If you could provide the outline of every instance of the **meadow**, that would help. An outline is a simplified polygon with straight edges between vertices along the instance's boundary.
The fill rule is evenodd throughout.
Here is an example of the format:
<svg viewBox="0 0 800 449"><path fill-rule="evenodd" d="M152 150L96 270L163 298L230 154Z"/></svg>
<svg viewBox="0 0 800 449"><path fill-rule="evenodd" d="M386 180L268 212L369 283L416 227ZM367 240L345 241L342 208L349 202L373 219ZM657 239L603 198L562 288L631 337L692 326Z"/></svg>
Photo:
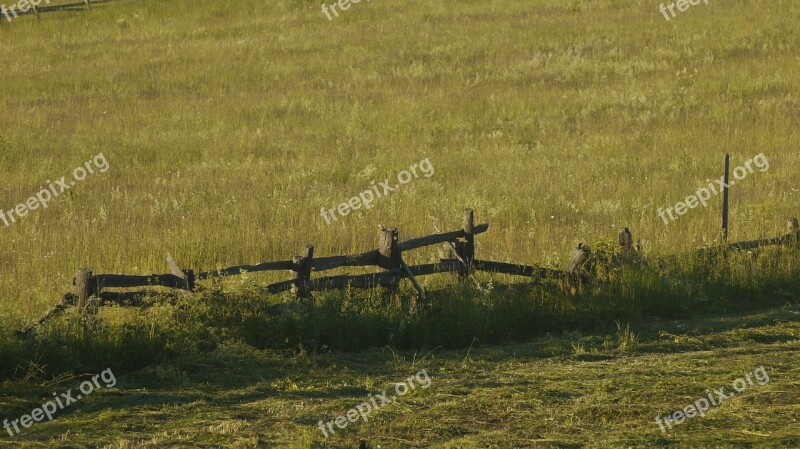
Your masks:
<svg viewBox="0 0 800 449"><path fill-rule="evenodd" d="M0 209L6 212L101 153L109 170L95 173L15 223L0 223L0 380L0 417L16 416L71 379L112 367L122 380L119 393L99 393L78 413L28 432L28 447L189 447L196 436L205 447L354 447L361 433L384 436L380 447L588 447L596 435L609 435L618 447L679 446L698 437L706 447L790 447L797 432L794 381L800 251L793 247L707 258L686 255L720 238L720 198L666 225L658 213L721 176L723 155L730 152L734 167L763 152L770 165L731 188L731 240L780 236L789 217L800 216L798 129L800 70L800 4L792 0L712 2L665 21L655 2L632 0L364 1L329 21L315 1L120 0L77 11L22 17L0 25L0 186ZM601 256L591 270L600 281L575 294L554 283L480 274L487 296L445 274L421 279L434 298L426 313L410 313L400 305L413 294L407 284L394 298L382 291L320 293L312 304L297 304L288 295L266 295L258 289L287 275L253 275L203 284L197 295L152 294L141 308L104 307L96 334L85 335L74 312L47 324L25 343L13 335L69 292L76 269L87 266L97 273L165 274L167 251L194 270L290 258L312 243L318 256L360 253L377 247L377 225L397 226L403 239L434 233L433 222L446 229L459 229L465 207L492 226L476 240L481 259L564 268L575 245L586 242ZM787 396L754 405L771 413L742 434L731 410L705 424L722 432L714 437L696 420L670 438L652 433L655 405L681 406L697 393L682 382L663 395L639 374L668 376L708 357L706 350L725 362L691 382L720 385L774 358L781 382L767 385ZM375 369L384 384L413 374L404 363L439 347L444 363L429 365L450 387L389 412L388 428L373 423L341 438L320 442L310 416L335 416L372 390ZM550 370L570 384L547 396L495 405L488 420L470 400L472 394L514 396L518 390L495 385L517 365L524 379ZM330 224L319 214L427 157L436 171ZM622 226L630 226L648 263L631 267L614 266L614 239ZM549 404L555 427L519 429L508 422L550 418L518 411ZM755 340L720 327L727 320L775 336ZM634 395L648 417L627 428L626 401ZM612 335L626 328L651 346L639 352ZM250 413L275 413L267 429L238 439L254 425ZM631 380L618 390L592 374L595 360L603 360L603 375ZM258 393L276 399L247 413L236 411ZM420 250L408 255L409 264L438 261L437 251ZM410 411L419 405L439 427L425 430ZM719 345L679 345L714 332ZM586 407L566 416L556 408L560 399ZM326 403L312 414L296 398ZM83 418L122 425L96 429ZM661 351L675 353L674 362L662 366ZM530 349L557 339L559 349ZM165 424L146 424L149 413ZM680 254L665 265L654 261Z"/></svg>

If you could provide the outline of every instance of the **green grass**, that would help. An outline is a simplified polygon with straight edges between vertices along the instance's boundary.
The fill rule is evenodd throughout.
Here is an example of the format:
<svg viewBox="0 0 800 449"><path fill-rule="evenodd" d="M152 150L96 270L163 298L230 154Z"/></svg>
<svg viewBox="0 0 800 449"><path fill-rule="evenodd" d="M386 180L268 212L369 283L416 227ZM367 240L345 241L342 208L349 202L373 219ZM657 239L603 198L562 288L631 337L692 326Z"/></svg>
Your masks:
<svg viewBox="0 0 800 449"><path fill-rule="evenodd" d="M8 210L38 191L45 181L60 177L102 151L112 168L83 182L64 197L3 230L1 322L17 327L39 315L67 289L77 268L137 274L167 271L163 255L170 250L183 265L202 270L247 262L287 259L311 242L320 256L359 252L374 248L377 224L400 227L401 239L432 233L431 215L447 228L458 228L464 207L474 207L478 221L492 223L491 231L478 239L478 256L484 259L563 266L575 244L614 236L620 226L630 226L648 254L670 254L715 239L719 231L718 200L707 210L695 210L666 227L655 210L681 200L720 172L723 152L733 153L735 165L763 151L770 161L770 171L751 175L732 192L732 239L749 239L781 233L786 218L798 215L797 188L786 181L797 177L798 65L798 30L789 19L799 13L797 2L781 0L757 6L735 3L696 8L667 23L648 2L594 1L369 2L328 23L315 2L242 0L235 6L213 2L130 0L109 3L87 12L45 14L41 20L23 18L1 28L3 69L0 114L5 118L0 137L0 206ZM330 226L318 214L363 191L371 181L390 177L427 156L437 172ZM410 263L435 259L429 251L409 253Z"/></svg>
<svg viewBox="0 0 800 449"><path fill-rule="evenodd" d="M612 0L373 1L360 3L330 23L312 1L191 1L119 0L84 11L25 17L0 25L0 118L0 208L7 211L100 152L111 165L10 227L0 226L0 380L0 417L17 417L84 374L112 368L122 379L118 391L100 392L52 423L38 425L7 445L102 447L320 447L314 423L361 403L367 394L427 367L435 386L327 443L332 447L353 447L361 435L383 447L796 447L796 348L800 253L792 246L709 258L682 256L660 263L659 258L715 242L719 235L719 198L665 226L657 214L721 175L722 154L732 153L734 167L763 152L771 166L733 186L731 238L736 241L782 234L786 218L799 215L797 190L800 63L797 1L711 2L665 22L653 2ZM86 335L75 311L49 322L24 343L12 334L57 302L81 266L102 273L166 273L166 252L197 271L244 263L287 259L311 243L319 256L357 253L376 248L377 224L399 227L402 240L433 233L432 221L455 230L467 206L492 227L476 239L480 259L563 268L576 244L587 241L598 256L591 268L594 280L577 293L550 281L481 275L487 296L445 274L421 279L434 301L414 314L401 306L413 296L407 284L396 297L381 291L321 293L308 305L260 290L265 284L287 278L288 273L252 274L219 282L203 282L197 295L153 294L139 307L103 307L95 334ZM652 417L688 404L705 389L725 384L762 364L775 374L772 382L665 436L659 433ZM427 157L436 171L328 226L319 214ZM612 240L621 226L630 226L646 257L642 265L618 266ZM404 254L409 265L439 260L435 248Z"/></svg>
<svg viewBox="0 0 800 449"><path fill-rule="evenodd" d="M38 423L13 440L0 435L0 447L47 447L161 448L230 447L355 448L362 438L376 448L438 447L443 448L529 447L534 448L675 447L720 448L740 447L785 448L799 445L797 356L800 331L800 310L795 306L754 313L737 313L679 321L665 321L639 326L612 326L593 333L566 332L535 339L527 343L487 347L479 344L459 350L435 349L417 352L392 351L389 347L352 355L303 352L292 354L255 350L251 345L230 343L202 356L187 354L129 375L117 376L117 388L98 391L48 423ZM316 426L320 420L328 421L422 370L427 370L432 383L371 414L367 423L359 421L326 441ZM681 409L707 394L704 390L725 387L763 365L770 379L766 385L754 384L701 417L695 417L662 435L654 417ZM76 387L82 376L39 385L6 381L0 387L0 415L16 417L28 412L53 393Z"/></svg>

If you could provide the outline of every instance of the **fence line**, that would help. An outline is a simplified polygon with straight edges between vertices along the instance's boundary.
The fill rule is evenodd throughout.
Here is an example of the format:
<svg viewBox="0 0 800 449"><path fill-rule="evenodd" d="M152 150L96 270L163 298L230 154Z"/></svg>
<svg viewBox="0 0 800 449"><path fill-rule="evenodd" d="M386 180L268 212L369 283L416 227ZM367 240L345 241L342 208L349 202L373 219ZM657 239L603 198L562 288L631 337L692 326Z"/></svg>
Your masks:
<svg viewBox="0 0 800 449"><path fill-rule="evenodd" d="M10 22L10 16L16 18L20 16L33 15L37 15L44 13L63 11L90 10L92 4L98 4L107 3L116 0L81 0L76 2L70 3L50 5L41 5L41 0L39 5L33 5L32 3L28 2L29 9L26 10L6 9L7 18ZM2 22L4 17L0 17L0 25Z"/></svg>
<svg viewBox="0 0 800 449"><path fill-rule="evenodd" d="M476 259L475 254L475 236L489 231L489 224L474 225L474 211L466 209L463 229L415 238L400 243L398 229L379 226L378 249L358 254L314 258L314 246L308 245L303 254L289 260L264 262L250 265L240 265L195 274L192 269L181 268L171 255L166 256L171 273L146 275L96 274L87 268L79 269L73 281L74 292L65 294L61 301L36 321L17 333L24 337L50 318L73 306L78 308L85 316L88 330L101 302L112 296L102 290L115 288L166 287L193 293L197 281L239 275L246 273L289 270L293 278L262 287L264 292L274 294L292 290L296 298L304 301L315 291L330 289L386 287L394 293L403 279L410 279L422 302L427 301L427 295L416 278L423 276L442 273L456 273L461 280L471 279L482 289L479 282L471 275L476 271L567 281L574 290L589 280L586 265L593 253L587 245L579 244L572 254L566 270ZM725 253L800 242L800 225L796 217L786 222L786 234L774 238L722 244L714 247L698 248L697 254ZM438 244L447 244L448 255L437 263L408 266L403 258L403 253ZM619 231L621 263L641 260L638 248L634 247L632 231L626 227ZM354 275L341 275L312 278L312 274L339 268L373 266L380 268L382 272ZM657 260L661 262L678 256L669 256Z"/></svg>

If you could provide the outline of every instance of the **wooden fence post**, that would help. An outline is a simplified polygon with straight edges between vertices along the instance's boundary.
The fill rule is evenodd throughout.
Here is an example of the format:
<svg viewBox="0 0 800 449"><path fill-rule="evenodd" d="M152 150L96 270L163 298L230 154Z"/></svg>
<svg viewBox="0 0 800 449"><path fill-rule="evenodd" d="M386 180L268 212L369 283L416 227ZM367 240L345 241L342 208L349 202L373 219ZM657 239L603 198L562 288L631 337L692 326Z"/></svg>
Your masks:
<svg viewBox="0 0 800 449"><path fill-rule="evenodd" d="M800 223L797 218L792 218L787 221L787 236L791 242L796 243L800 242Z"/></svg>
<svg viewBox="0 0 800 449"><path fill-rule="evenodd" d="M635 259L639 257L639 252L638 248L634 247L634 241L632 233L628 227L625 227L620 230L619 236L619 240L622 259Z"/></svg>
<svg viewBox="0 0 800 449"><path fill-rule="evenodd" d="M89 10L90 8L90 1L88 0L84 0L84 2L86 6L86 10Z"/></svg>
<svg viewBox="0 0 800 449"><path fill-rule="evenodd" d="M92 270L83 268L77 271L75 278L75 288L76 304L82 314L84 312L89 298L94 294L93 277Z"/></svg>
<svg viewBox="0 0 800 449"><path fill-rule="evenodd" d="M94 316L97 312L97 305L93 304L89 307L87 307L91 297L99 293L96 281L91 270L83 268L77 271L75 279L75 291L76 301L79 313L83 317L84 331L89 333L94 327Z"/></svg>
<svg viewBox="0 0 800 449"><path fill-rule="evenodd" d="M295 256L293 259L293 267L292 271L295 276L295 286L294 290L295 294L298 299L307 299L310 295L306 283L310 281L313 262L314 246L308 245L303 256Z"/></svg>
<svg viewBox="0 0 800 449"><path fill-rule="evenodd" d="M722 195L723 193L722 204L722 238L723 242L727 243L729 232L729 227L728 223L729 217L729 189L730 167L730 155L725 153L724 162L724 181Z"/></svg>
<svg viewBox="0 0 800 449"><path fill-rule="evenodd" d="M401 252L397 247L399 240L399 232L397 228L387 228L380 224L379 229L378 267L391 271L396 270L402 267L402 256ZM390 291L395 292L399 286L399 282L393 281L390 285Z"/></svg>
<svg viewBox="0 0 800 449"><path fill-rule="evenodd" d="M585 275L584 266L591 256L591 251L589 247L579 243L577 247L573 252L567 267L567 272L569 273L573 286L573 290L583 282L581 282Z"/></svg>
<svg viewBox="0 0 800 449"><path fill-rule="evenodd" d="M461 255L467 267L462 267L463 274L461 273L462 277L468 276L473 266L473 262L475 258L474 224L474 213L473 209L465 209L464 223L465 241L463 246L461 247L462 253Z"/></svg>

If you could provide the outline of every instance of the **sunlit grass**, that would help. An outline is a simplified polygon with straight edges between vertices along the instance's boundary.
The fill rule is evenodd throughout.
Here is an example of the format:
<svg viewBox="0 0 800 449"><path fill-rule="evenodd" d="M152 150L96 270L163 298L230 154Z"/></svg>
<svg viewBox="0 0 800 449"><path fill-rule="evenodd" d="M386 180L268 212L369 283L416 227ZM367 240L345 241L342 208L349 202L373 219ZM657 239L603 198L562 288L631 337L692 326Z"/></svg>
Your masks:
<svg viewBox="0 0 800 449"><path fill-rule="evenodd" d="M787 18L799 13L796 2L777 1L757 7L740 4L694 10L667 24L649 5L574 1L443 3L382 1L366 4L329 23L312 2L239 2L236 7L215 2L162 1L118 1L87 11L21 19L0 29L2 60L0 154L0 207L8 210L97 153L105 153L112 169L84 182L21 221L3 229L0 320L6 337L56 302L80 266L102 273L143 274L168 271L163 257L170 251L183 266L203 270L234 264L287 259L311 243L319 256L356 253L377 247L377 224L399 226L402 239L433 233L433 219L446 229L458 228L464 207L474 208L478 222L490 222L491 230L476 240L479 258L562 267L576 243L613 239L621 226L629 226L650 260L715 241L719 234L719 199L665 226L655 211L683 199L720 173L723 153L732 153L736 165L763 151L771 170L753 175L732 190L732 239L753 238L781 234L786 217L798 215L796 178L798 101L792 88L798 84L798 30ZM792 257L733 258L730 265L713 265L705 278L691 277L692 260L666 273L648 270L614 272L614 282L570 299L562 292L534 291L534 298L515 299L504 312L556 327L587 326L622 318L677 315L729 304L743 294L769 297L791 285L797 262ZM455 291L451 305L470 324L431 334L423 317L401 345L467 344L482 331L500 340L537 333L506 331L507 321L481 322L490 307L473 298L473 292ZM437 173L418 180L328 226L318 212L359 193L371 180L380 181L427 157ZM279 329L285 344L331 341L350 349L391 342L388 333L371 329L353 341L308 332L314 323L305 316ZM405 255L409 263L436 261L436 249L424 249ZM401 319L384 309L372 315L376 323L398 325ZM446 289L453 278L425 280L425 288ZM285 278L289 274L257 275L257 284ZM330 330L339 332L359 321L344 320ZM129 337L111 332L109 341ZM145 344L169 344L170 337Z"/></svg>

